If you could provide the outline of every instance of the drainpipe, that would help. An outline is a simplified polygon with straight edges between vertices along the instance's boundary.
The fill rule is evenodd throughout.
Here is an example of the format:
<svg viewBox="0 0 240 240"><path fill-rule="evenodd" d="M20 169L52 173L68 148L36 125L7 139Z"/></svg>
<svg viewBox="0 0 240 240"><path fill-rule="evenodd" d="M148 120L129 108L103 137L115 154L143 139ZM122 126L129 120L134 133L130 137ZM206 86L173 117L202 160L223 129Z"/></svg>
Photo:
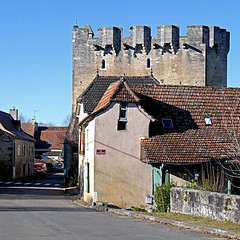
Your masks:
<svg viewBox="0 0 240 240"><path fill-rule="evenodd" d="M163 183L162 182L163 171L164 163L162 163L159 168L160 170L160 187Z"/></svg>
<svg viewBox="0 0 240 240"><path fill-rule="evenodd" d="M12 155L12 179L15 179L15 140L13 140L13 144Z"/></svg>

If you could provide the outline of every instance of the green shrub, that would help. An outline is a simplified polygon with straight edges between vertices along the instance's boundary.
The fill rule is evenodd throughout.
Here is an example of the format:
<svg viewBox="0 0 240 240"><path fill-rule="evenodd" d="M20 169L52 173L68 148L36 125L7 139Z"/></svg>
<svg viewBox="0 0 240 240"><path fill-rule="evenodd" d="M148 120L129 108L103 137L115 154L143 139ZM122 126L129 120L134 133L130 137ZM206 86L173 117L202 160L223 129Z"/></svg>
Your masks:
<svg viewBox="0 0 240 240"><path fill-rule="evenodd" d="M170 189L175 186L175 185L176 184L167 182L161 186L156 186L155 196L156 210L159 212L167 212L170 208Z"/></svg>
<svg viewBox="0 0 240 240"><path fill-rule="evenodd" d="M214 190L214 186L212 186L210 185L208 180L207 179L203 185L200 185L197 183L198 184L190 183L186 185L186 188L194 189L198 190L207 191L213 192Z"/></svg>

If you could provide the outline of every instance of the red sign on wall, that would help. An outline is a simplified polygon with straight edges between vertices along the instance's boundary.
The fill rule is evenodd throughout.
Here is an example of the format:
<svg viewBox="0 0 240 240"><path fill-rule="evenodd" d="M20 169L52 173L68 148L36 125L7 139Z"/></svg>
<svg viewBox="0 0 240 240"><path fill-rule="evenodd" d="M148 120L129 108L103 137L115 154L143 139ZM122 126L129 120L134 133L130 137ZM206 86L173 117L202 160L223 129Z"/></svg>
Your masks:
<svg viewBox="0 0 240 240"><path fill-rule="evenodd" d="M97 155L105 155L106 153L106 149L97 149L96 152Z"/></svg>

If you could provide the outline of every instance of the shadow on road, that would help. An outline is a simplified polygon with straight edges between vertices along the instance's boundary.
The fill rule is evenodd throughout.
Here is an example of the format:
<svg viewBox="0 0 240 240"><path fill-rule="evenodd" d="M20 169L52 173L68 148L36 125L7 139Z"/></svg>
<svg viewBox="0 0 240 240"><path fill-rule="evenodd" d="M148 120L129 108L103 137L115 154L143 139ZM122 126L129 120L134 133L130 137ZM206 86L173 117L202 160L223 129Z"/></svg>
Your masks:
<svg viewBox="0 0 240 240"><path fill-rule="evenodd" d="M27 212L25 211L34 212L69 212L91 212L96 213L96 211L86 208L79 208L67 207L63 208L57 207L25 207L19 206L21 207L15 206L11 207L7 206L6 207L0 206L0 212Z"/></svg>
<svg viewBox="0 0 240 240"><path fill-rule="evenodd" d="M64 195L63 190L59 188L50 188L30 187L7 187L1 188L0 186L0 199L46 199L58 199Z"/></svg>

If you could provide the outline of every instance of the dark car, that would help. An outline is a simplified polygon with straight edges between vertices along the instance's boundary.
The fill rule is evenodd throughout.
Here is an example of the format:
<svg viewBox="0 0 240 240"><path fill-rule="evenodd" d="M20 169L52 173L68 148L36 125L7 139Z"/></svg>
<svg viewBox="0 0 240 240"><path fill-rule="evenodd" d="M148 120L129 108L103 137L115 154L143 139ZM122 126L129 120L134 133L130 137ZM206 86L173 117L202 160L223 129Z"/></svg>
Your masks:
<svg viewBox="0 0 240 240"><path fill-rule="evenodd" d="M53 170L56 171L61 171L61 173L64 169L64 164L62 163L57 163L53 166Z"/></svg>

